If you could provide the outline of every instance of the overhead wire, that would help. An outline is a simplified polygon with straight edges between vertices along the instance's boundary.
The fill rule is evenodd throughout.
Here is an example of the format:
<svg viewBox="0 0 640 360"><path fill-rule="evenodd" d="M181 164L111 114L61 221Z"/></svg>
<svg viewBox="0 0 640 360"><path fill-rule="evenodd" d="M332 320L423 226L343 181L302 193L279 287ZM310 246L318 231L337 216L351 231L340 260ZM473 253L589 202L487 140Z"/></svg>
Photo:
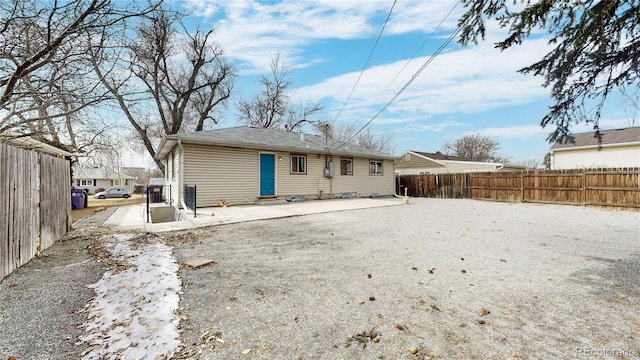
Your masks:
<svg viewBox="0 0 640 360"><path fill-rule="evenodd" d="M365 71L372 56L384 31L385 28L388 23L394 8L398 0L394 0L386 19L380 31L365 63L358 77L347 98L343 104L342 107L336 116L331 122L332 124L337 120L344 110L346 106L354 92L364 72Z"/></svg>
<svg viewBox="0 0 640 360"><path fill-rule="evenodd" d="M450 10L440 22L418 48L413 54L406 62L402 68L398 71L394 77L369 106L365 109L363 113L366 113L372 107L389 88L397 79L399 76L415 58L422 49L431 39L456 8L460 1L458 0ZM353 130L358 121L362 118L362 116L347 128L347 133Z"/></svg>
<svg viewBox="0 0 640 360"><path fill-rule="evenodd" d="M346 145L358 135L386 109L390 104L394 102L407 87L412 84L421 72L429 65L460 32L461 28L459 27L455 32L450 35L447 39L434 53L414 74L411 78L381 109L364 125L359 130L346 140L342 142L343 143L332 150L335 151Z"/></svg>

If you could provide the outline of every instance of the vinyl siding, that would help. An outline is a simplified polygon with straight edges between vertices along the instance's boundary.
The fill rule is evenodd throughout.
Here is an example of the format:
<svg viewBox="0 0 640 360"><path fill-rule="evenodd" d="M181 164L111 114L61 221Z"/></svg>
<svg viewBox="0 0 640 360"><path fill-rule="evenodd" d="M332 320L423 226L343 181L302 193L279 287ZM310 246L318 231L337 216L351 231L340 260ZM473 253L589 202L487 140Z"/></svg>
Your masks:
<svg viewBox="0 0 640 360"><path fill-rule="evenodd" d="M414 169L419 168L433 168L444 167L438 163L413 154L409 154L409 161L406 161L406 156L400 156L395 166L396 172L403 173L404 170L408 170L409 172Z"/></svg>
<svg viewBox="0 0 640 360"><path fill-rule="evenodd" d="M369 159L359 158L353 158L353 175L340 175L340 157L333 156L334 168L334 175L331 179L324 176L325 160L325 155L307 154L307 175L290 174L290 153L278 153L282 160L277 161L277 193L279 197L288 196L303 196L310 199L319 197L321 190L324 197L329 197L333 194L338 195L345 193L353 193L357 196L369 196L373 193L378 193L382 195L393 195L395 178L392 160L383 160L383 175L369 175Z"/></svg>
<svg viewBox="0 0 640 360"><path fill-rule="evenodd" d="M438 167L422 167L398 169L397 164L396 165L396 172L400 175L417 175L423 173L433 174L450 173L480 172L492 171L496 171L497 167L495 164L491 163L486 164L469 162L450 162L443 159L444 166L438 165Z"/></svg>
<svg viewBox="0 0 640 360"><path fill-rule="evenodd" d="M197 185L198 207L218 206L220 198L233 205L250 204L255 203L259 196L259 150L188 144L183 144L185 153L184 182L189 185ZM392 195L394 191L394 172L392 160L383 160L383 176L369 176L369 159L353 158L354 175L340 175L340 157L334 157L335 170L333 179L324 177L325 155L296 153L294 154L307 156L307 174L290 174L291 152L272 152L266 151L262 153L275 154L276 172L275 181L277 198L283 198L290 196L304 196L310 199L317 198L321 190L324 196L348 192L355 193L359 196L369 196L373 193L384 195Z"/></svg>
<svg viewBox="0 0 640 360"><path fill-rule="evenodd" d="M640 167L640 144L633 146L622 146L604 147L599 151L595 148L586 149L564 150L561 151L555 150L552 156L552 169L598 168Z"/></svg>
<svg viewBox="0 0 640 360"><path fill-rule="evenodd" d="M208 146L189 144L183 144L184 152L184 185L197 185L197 202L199 207L218 206L221 199L233 205L249 203L254 203L258 195L259 187L258 165L259 161L259 152L255 150Z"/></svg>

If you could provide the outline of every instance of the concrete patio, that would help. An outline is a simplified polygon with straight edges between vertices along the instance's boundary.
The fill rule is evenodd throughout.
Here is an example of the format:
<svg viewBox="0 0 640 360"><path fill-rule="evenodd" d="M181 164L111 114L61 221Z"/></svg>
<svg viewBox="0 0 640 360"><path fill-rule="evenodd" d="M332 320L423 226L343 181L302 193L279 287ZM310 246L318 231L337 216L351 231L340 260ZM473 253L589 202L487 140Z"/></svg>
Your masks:
<svg viewBox="0 0 640 360"><path fill-rule="evenodd" d="M126 206L120 207L103 225L118 230L142 230L150 232L159 232L181 230L207 226L226 224L258 220L280 218L311 214L399 205L403 204L403 198L351 198L347 199L320 200L300 202L293 202L277 205L243 205L227 207L220 207L198 208L195 215L190 211L183 212L183 219L179 221L156 223L147 222L146 204ZM150 206L167 206L164 204L153 204Z"/></svg>

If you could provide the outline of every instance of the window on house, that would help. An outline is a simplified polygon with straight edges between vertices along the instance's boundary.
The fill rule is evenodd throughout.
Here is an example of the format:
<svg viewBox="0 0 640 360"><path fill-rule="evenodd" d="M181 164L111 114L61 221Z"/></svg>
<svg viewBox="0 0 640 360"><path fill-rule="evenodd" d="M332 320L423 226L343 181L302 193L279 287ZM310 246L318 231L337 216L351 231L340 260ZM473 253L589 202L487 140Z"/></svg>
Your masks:
<svg viewBox="0 0 640 360"><path fill-rule="evenodd" d="M349 158L341 158L341 175L353 175L353 159Z"/></svg>
<svg viewBox="0 0 640 360"><path fill-rule="evenodd" d="M291 155L291 174L306 174L306 155Z"/></svg>
<svg viewBox="0 0 640 360"><path fill-rule="evenodd" d="M383 175L383 162L379 160L370 160L370 175Z"/></svg>
<svg viewBox="0 0 640 360"><path fill-rule="evenodd" d="M94 186L93 181L93 179L81 179L79 185L82 186Z"/></svg>

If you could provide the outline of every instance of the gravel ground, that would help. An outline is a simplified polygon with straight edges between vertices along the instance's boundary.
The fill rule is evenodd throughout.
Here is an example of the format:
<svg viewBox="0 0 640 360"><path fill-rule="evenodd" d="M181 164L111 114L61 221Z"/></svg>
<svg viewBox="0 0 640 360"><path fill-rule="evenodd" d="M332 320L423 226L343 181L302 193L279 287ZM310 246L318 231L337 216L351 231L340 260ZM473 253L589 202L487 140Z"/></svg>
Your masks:
<svg viewBox="0 0 640 360"><path fill-rule="evenodd" d="M183 285L180 303L181 331L184 348L175 357L202 359L564 359L628 358L640 360L640 213L568 206L496 203L467 200L411 199L411 205L348 211L227 225L163 234L179 263L203 255L216 263L195 269L183 267L178 271ZM0 283L0 359L14 353L20 359L76 359L84 349L75 343L82 332L75 327L84 320L78 312L93 295L85 286L96 282L102 275L101 265L93 262L86 247L93 242L87 232L57 244Z"/></svg>
<svg viewBox="0 0 640 360"><path fill-rule="evenodd" d="M78 312L94 294L87 286L98 281L104 271L101 264L95 261L87 249L99 231L97 227L118 209L111 208L77 222L74 226L79 229L71 232L63 239L44 251L42 255L32 260L3 279L0 283L0 359L5 359L14 354L19 359L77 359L85 347L76 345L82 332L77 326L83 322L84 316Z"/></svg>

